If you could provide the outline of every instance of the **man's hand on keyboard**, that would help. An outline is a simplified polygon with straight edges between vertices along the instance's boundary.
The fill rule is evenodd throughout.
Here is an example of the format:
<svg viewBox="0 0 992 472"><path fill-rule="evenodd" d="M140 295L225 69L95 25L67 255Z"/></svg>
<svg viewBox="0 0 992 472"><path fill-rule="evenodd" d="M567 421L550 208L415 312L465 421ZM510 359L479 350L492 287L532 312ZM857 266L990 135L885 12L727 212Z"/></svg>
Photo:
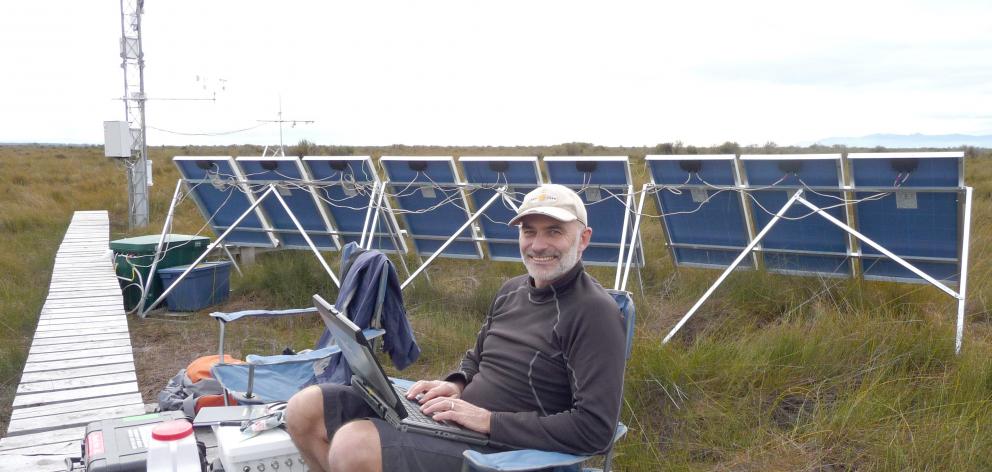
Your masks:
<svg viewBox="0 0 992 472"><path fill-rule="evenodd" d="M421 409L425 414L432 416L434 420L441 422L451 421L471 430L486 434L490 432L491 411L487 410L460 399L454 398L437 397L426 402Z"/></svg>
<svg viewBox="0 0 992 472"><path fill-rule="evenodd" d="M412 385L407 391L406 397L411 400L416 399L419 403L424 404L428 401L437 397L452 398L458 398L462 390L462 386L456 383L438 380L420 380Z"/></svg>

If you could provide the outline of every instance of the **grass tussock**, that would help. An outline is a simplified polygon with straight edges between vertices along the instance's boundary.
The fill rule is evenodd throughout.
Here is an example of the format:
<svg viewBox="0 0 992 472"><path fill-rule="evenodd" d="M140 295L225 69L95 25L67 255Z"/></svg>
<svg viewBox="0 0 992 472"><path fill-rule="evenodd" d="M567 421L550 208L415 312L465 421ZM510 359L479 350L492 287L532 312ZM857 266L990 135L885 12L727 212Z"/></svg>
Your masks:
<svg viewBox="0 0 992 472"><path fill-rule="evenodd" d="M633 273L628 286L635 294L638 316L634 352L628 368L623 420L631 429L617 450L616 468L627 471L684 470L762 471L992 470L992 360L992 252L992 156L982 156L966 161L967 182L975 188L966 329L962 354L954 354L956 302L932 287L828 278L789 277L753 271L734 273L667 346L660 341L718 275L714 271L673 268L656 218L645 219L642 231L647 266ZM155 184L151 191L151 226L128 233L124 171L97 147L62 148L36 147L0 147L0 234L7 250L0 255L0 428L6 429L10 403L46 291L53 257L74 210L109 209L113 238L159 232L178 176L169 159L178 154L257 155L262 151L254 147L196 148L152 148ZM404 293L406 307L422 350L421 360L400 374L408 378L437 377L454 368L483 321L494 293L504 281L523 272L520 264L439 260ZM129 320L142 394L150 403L167 380L196 356L216 353L218 325L202 312L185 317L154 316L145 320ZM261 254L243 277L233 276L231 300L214 310L304 307L315 292L332 301L338 293L309 251L284 251ZM316 316L238 322L228 325L226 351L238 357L311 347L323 328ZM172 232L210 234L194 205L187 200L178 209ZM613 286L613 268L593 267L589 271L606 286ZM335 153L383 154L384 149L334 148ZM647 176L636 158L631 168L638 184ZM435 147L424 153L480 154ZM325 254L330 267L337 269L337 254Z"/></svg>

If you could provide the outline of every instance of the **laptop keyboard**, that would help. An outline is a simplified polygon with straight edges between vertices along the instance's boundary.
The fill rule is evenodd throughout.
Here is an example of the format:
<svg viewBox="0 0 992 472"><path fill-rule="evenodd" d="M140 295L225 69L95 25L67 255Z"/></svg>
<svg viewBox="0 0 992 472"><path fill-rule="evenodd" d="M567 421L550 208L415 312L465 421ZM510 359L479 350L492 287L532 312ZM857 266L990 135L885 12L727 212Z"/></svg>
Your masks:
<svg viewBox="0 0 992 472"><path fill-rule="evenodd" d="M420 407L421 406L416 400L410 400L406 398L406 390L405 388L394 385L394 388L402 401L407 412L407 419L417 423L434 425L443 424L435 420L421 412Z"/></svg>

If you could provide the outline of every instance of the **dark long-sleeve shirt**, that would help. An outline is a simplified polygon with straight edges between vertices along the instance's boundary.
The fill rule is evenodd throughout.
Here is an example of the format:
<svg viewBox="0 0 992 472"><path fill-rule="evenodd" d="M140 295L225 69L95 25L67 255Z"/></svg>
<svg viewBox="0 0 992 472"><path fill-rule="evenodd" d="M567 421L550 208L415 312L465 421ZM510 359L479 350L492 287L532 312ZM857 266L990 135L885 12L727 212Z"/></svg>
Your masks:
<svg viewBox="0 0 992 472"><path fill-rule="evenodd" d="M625 348L623 326L618 307L608 293L579 264L550 286L537 289L528 276L513 277L501 288L479 333L475 347L466 352L459 371L450 375L447 380L462 380L466 385L461 397L469 402L492 411L490 439L494 442L511 446L584 454L601 452L610 444L620 411Z"/></svg>

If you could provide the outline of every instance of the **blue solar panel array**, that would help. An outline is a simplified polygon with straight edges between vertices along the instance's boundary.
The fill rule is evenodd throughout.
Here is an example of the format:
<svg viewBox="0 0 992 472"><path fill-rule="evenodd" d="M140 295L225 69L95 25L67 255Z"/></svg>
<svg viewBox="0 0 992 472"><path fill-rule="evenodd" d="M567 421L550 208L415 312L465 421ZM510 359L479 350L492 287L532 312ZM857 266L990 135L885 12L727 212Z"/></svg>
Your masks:
<svg viewBox="0 0 992 472"><path fill-rule="evenodd" d="M728 266L749 243L748 229L740 194L733 190L736 183L735 155L707 155L681 156L671 155L667 156L647 156L646 160L653 185L665 187L653 192L673 260L679 265L715 268ZM752 258L743 260L742 267L753 267Z"/></svg>
<svg viewBox="0 0 992 472"><path fill-rule="evenodd" d="M174 158L174 162L190 188L193 199L217 235L221 234L254 204L254 198L244 183L244 178L233 157L209 156L179 156ZM271 232L271 227L260 210L256 207L225 240L230 244L251 247L274 247L278 244Z"/></svg>
<svg viewBox="0 0 992 472"><path fill-rule="evenodd" d="M796 191L802 190L803 198L939 280L957 282L961 268L963 195L963 152L893 153L775 155L706 155L646 156L651 182L647 193L656 201L671 254L676 265L717 268L728 266ZM544 181L538 157L461 157L458 163L466 175L463 183L454 158L446 156L385 156L380 161L387 180L381 181L369 156L251 157L179 156L173 159L200 210L218 235L228 229L273 182L318 249L335 250L348 241L359 241L374 219L378 220L371 247L406 252L405 231L420 255L431 255L494 195L497 188L506 186L515 201ZM784 273L834 276L859 275L878 280L921 281L916 275L797 202L784 215L741 266ZM633 189L627 157L619 156L551 156L543 159L548 181L574 188L586 203L594 238L582 257L590 265L615 265L633 231ZM493 260L520 260L516 229L505 224L513 215L512 205L499 199L440 254L447 257L482 258L485 251ZM257 247L309 248L278 199L270 197L244 219L226 240L229 244ZM377 185L385 185L387 198L370 200ZM382 210L376 219L369 207L381 201ZM643 264L643 253L637 250L634 264Z"/></svg>
<svg viewBox="0 0 992 472"><path fill-rule="evenodd" d="M380 162L386 173L388 193L393 196L418 254L428 256L439 250L444 242L471 218L453 158L446 156L383 156ZM476 237L474 228L470 225L440 254L447 257L466 258L482 258L482 248Z"/></svg>
<svg viewBox="0 0 992 472"><path fill-rule="evenodd" d="M498 187L507 186L507 192L516 204L522 202L524 196L542 183L537 156L517 157L470 157L460 157L459 161L465 173L467 183L472 185L470 197L476 209L480 208L493 197ZM515 214L514 208L501 199L487 208L478 222L483 234L490 257L494 260L513 261L520 260L517 229L507 224Z"/></svg>
<svg viewBox="0 0 992 472"><path fill-rule="evenodd" d="M936 153L882 153L850 154L845 160L840 154L711 156L647 156L655 200L663 219L667 240L676 265L726 268L797 190L803 189L803 198L940 281L955 281L959 278L964 184L962 174L962 152ZM870 279L918 282L922 279L803 205L795 203L761 241L753 261L744 259L743 267L761 263L769 271L794 274L840 276L861 274Z"/></svg>
<svg viewBox="0 0 992 472"><path fill-rule="evenodd" d="M343 244L350 242L360 242L364 228L372 224L373 216L369 210L374 185L380 181L369 156L305 156L303 162L312 179L311 188L319 201L323 205ZM400 234L399 227L394 216L388 199L383 199L381 204L385 210L376 221L376 227L370 247L379 249L385 252L395 252L398 243L400 252L406 253L406 245Z"/></svg>
<svg viewBox="0 0 992 472"><path fill-rule="evenodd" d="M593 228L592 241L583 254L583 262L592 265L616 265L621 255L620 249L629 238L633 229L634 219L630 209L634 208L633 191L627 156L549 156L544 159L550 182L566 186L576 191L586 204L589 222L589 226ZM632 262L637 265L643 264L643 254L639 245Z"/></svg>
<svg viewBox="0 0 992 472"><path fill-rule="evenodd" d="M240 167L248 184L257 199L268 189L268 185L273 183L278 185L280 195L289 207L316 247L322 250L340 250L340 242L334 235L335 231L322 207L306 183L311 180L298 158L292 157L271 156L269 157L239 157L235 160ZM282 248L310 249L308 244L279 200L271 196L261 202L261 206L281 243Z"/></svg>

